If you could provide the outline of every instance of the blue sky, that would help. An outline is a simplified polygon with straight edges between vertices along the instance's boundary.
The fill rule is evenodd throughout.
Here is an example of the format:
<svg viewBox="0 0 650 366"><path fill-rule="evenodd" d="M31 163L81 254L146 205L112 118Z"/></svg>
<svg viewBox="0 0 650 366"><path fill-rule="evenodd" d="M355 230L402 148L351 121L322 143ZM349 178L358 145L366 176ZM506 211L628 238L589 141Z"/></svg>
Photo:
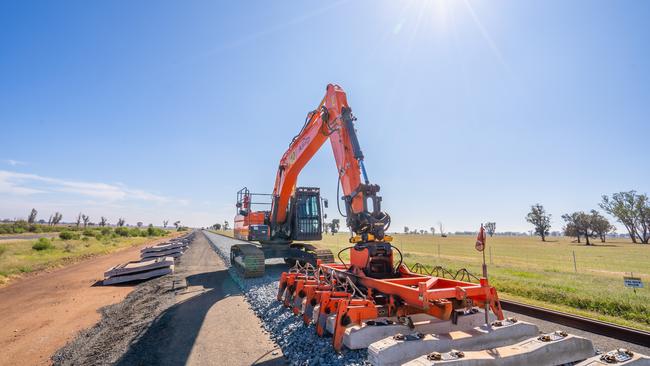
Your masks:
<svg viewBox="0 0 650 366"><path fill-rule="evenodd" d="M159 224L165 219L201 226L233 218L235 192L244 185L258 192L271 192L279 159L311 109L316 107L329 83L340 83L358 120L357 127L371 181L381 185L385 209L393 217L393 229L430 227L441 220L447 230L475 230L482 221L497 221L497 230L528 230L524 217L530 204L541 202L553 216L554 229L561 229L561 213L596 208L601 195L631 189L650 193L648 159L650 88L649 25L650 3L641 1L473 1L417 0L410 1L266 2L166 1L56 2L34 1L1 2L0 12L0 218L24 217L35 206L44 219L57 209L70 221L82 210L95 220L102 214L114 223L117 218ZM335 203L337 170L327 143L302 174L298 184L322 187L323 195ZM329 218L338 216L330 205Z"/></svg>

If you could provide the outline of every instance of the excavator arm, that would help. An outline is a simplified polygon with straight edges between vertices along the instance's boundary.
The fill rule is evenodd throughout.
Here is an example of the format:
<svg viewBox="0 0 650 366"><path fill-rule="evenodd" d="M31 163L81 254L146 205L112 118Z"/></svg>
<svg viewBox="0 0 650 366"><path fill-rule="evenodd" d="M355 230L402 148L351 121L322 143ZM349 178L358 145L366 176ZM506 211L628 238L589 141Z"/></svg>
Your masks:
<svg viewBox="0 0 650 366"><path fill-rule="evenodd" d="M296 188L296 184L299 174L305 166L329 138L337 166L340 184L343 190L347 224L355 235L352 242L383 241L387 239L384 234L390 223L389 215L381 211L381 197L377 195L380 189L378 185L369 183L363 161L364 157L354 127L355 118L347 102L346 95L342 88L334 84L328 84L325 96L317 108L308 114L304 125L299 134L291 142L289 148L281 158L275 181L271 211L271 227L286 229L288 222L289 205Z"/></svg>

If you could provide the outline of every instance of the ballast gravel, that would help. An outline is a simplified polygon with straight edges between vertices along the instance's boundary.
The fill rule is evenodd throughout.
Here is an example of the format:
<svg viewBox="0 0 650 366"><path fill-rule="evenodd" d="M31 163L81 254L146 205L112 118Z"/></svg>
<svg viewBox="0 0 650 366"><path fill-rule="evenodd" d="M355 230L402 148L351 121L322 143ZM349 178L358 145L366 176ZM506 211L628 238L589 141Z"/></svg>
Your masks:
<svg viewBox="0 0 650 366"><path fill-rule="evenodd" d="M313 325L305 326L300 316L296 316L276 299L279 282L280 269L269 263L264 277L247 279L242 278L231 266L229 272L234 281L238 284L254 312L262 321L264 328L281 348L285 356L291 365L321 365L325 366L352 365L367 365L367 350L344 350L341 354L337 354L334 350L331 343L331 337L319 337L316 333ZM230 266L229 254L231 245L243 242L209 232L204 231L210 242L222 259Z"/></svg>

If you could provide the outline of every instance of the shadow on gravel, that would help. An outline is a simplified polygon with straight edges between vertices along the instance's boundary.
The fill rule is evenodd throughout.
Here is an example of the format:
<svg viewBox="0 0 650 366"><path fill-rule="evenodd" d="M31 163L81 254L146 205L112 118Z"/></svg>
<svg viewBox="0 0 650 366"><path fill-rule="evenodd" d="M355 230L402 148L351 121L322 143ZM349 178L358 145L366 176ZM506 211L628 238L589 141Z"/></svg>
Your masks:
<svg viewBox="0 0 650 366"><path fill-rule="evenodd" d="M217 302L229 296L242 293L230 279L227 269L213 272L208 272L187 276L186 281L188 286L199 286L203 287L202 293L174 305L162 312L152 323L141 336L137 337L123 356L117 361L115 365L182 365L186 364L196 339L209 309ZM180 288L176 295L182 295L187 292Z"/></svg>

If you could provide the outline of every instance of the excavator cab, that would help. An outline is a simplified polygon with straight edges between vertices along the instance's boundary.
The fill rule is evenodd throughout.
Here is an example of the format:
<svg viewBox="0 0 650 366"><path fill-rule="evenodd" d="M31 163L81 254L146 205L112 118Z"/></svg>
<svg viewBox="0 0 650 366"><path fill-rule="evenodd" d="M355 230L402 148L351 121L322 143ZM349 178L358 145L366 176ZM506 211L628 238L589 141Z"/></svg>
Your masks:
<svg viewBox="0 0 650 366"><path fill-rule="evenodd" d="M312 187L298 187L295 192L293 208L292 236L292 240L305 241L322 240L322 216L320 192L320 188Z"/></svg>

